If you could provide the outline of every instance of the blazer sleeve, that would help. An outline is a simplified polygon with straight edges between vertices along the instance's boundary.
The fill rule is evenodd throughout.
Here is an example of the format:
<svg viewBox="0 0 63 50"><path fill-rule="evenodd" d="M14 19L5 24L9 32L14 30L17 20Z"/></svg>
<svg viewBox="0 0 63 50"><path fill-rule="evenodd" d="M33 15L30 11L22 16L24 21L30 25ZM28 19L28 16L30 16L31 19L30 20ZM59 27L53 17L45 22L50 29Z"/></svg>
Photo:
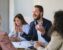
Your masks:
<svg viewBox="0 0 63 50"><path fill-rule="evenodd" d="M51 40L47 46L45 48L41 47L37 48L37 50L58 50L62 43L61 40L62 39L58 36L53 36L52 35Z"/></svg>
<svg viewBox="0 0 63 50"><path fill-rule="evenodd" d="M46 34L42 35L48 43L49 41L50 43L51 37L48 36L48 32L50 28L52 25L53 24L49 21L45 21L44 25L43 25L45 29L45 33Z"/></svg>

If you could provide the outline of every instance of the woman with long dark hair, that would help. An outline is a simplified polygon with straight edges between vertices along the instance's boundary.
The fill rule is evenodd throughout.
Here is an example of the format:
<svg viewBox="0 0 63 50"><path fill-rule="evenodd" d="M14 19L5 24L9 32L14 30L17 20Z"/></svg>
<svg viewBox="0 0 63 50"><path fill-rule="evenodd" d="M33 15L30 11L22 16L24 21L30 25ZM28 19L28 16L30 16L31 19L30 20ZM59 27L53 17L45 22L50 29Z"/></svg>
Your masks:
<svg viewBox="0 0 63 50"><path fill-rule="evenodd" d="M29 26L26 21L24 20L24 18L22 14L18 14L14 17L14 30L13 33L12 33L9 36L15 39L18 39L16 37L19 37L20 40L22 40L22 39L25 40L23 37L23 36L25 36L25 35L23 35L25 33L28 34L28 31L29 31ZM13 34L14 33L14 34Z"/></svg>
<svg viewBox="0 0 63 50"><path fill-rule="evenodd" d="M63 50L63 11L57 11L54 16L54 22L50 30L51 36L51 40L47 46L44 47L46 48L39 46L41 45L37 42L34 47L38 50Z"/></svg>

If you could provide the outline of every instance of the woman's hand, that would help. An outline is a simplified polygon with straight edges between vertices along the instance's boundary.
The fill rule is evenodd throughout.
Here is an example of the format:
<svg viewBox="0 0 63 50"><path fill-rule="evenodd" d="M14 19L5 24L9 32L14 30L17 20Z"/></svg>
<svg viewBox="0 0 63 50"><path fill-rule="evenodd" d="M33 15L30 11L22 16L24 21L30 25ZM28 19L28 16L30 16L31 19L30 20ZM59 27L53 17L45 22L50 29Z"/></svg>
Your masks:
<svg viewBox="0 0 63 50"><path fill-rule="evenodd" d="M41 47L42 43L42 42L37 41L34 45L34 49L35 48Z"/></svg>
<svg viewBox="0 0 63 50"><path fill-rule="evenodd" d="M22 26L19 26L15 25L15 31L18 32L22 32Z"/></svg>
<svg viewBox="0 0 63 50"><path fill-rule="evenodd" d="M13 36L13 37L8 38L12 41L20 41L20 38L16 37Z"/></svg>

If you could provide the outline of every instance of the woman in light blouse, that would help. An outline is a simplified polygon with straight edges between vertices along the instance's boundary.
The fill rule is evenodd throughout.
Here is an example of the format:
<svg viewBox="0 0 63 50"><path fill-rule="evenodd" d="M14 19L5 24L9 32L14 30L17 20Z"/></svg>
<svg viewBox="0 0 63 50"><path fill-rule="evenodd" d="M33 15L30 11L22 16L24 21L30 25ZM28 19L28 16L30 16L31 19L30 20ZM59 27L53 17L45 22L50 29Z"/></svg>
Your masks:
<svg viewBox="0 0 63 50"><path fill-rule="evenodd" d="M11 31L13 32L9 34L9 36L12 40L13 37L13 39L26 40L25 37L28 33L29 29L29 26L24 19L23 15L21 14L17 14L14 18L14 26L15 26L13 31Z"/></svg>
<svg viewBox="0 0 63 50"><path fill-rule="evenodd" d="M54 23L52 27L50 32L51 34L51 40L47 46L41 47L41 43L37 42L36 43L34 46L37 50L63 50L63 11L57 11L54 16ZM43 43L43 45L44 45L44 44Z"/></svg>

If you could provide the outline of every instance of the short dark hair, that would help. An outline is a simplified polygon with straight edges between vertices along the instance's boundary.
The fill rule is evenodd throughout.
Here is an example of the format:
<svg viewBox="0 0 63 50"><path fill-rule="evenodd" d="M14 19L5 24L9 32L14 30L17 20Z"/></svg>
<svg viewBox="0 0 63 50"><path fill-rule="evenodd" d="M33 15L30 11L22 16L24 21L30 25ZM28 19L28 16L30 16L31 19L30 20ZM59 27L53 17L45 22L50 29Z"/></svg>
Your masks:
<svg viewBox="0 0 63 50"><path fill-rule="evenodd" d="M14 22L16 17L17 18L21 20L20 21L23 23L21 24L27 24L27 23L24 18L22 14L17 14L14 18Z"/></svg>
<svg viewBox="0 0 63 50"><path fill-rule="evenodd" d="M63 38L63 11L61 10L56 12L55 11L54 19L54 23L51 30L52 32L55 31L57 31Z"/></svg>
<svg viewBox="0 0 63 50"><path fill-rule="evenodd" d="M43 8L44 7L40 5L36 5L33 7L39 8L39 11L42 12L44 11Z"/></svg>

